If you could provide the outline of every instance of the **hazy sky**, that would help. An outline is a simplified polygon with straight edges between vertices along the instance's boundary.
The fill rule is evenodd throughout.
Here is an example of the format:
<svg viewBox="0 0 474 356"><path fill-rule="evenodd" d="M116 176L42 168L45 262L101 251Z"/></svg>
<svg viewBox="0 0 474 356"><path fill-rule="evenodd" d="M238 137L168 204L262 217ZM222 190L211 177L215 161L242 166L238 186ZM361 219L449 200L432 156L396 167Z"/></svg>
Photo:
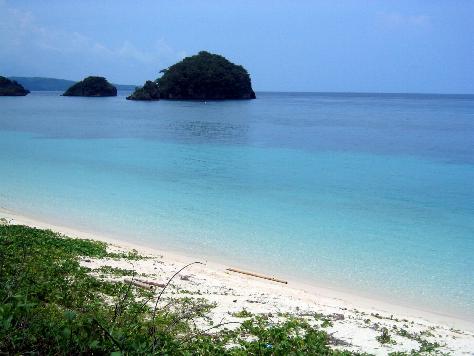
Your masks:
<svg viewBox="0 0 474 356"><path fill-rule="evenodd" d="M358 1L222 1L178 1L118 1L44 1L0 0L0 75L45 76L69 79L79 79L87 75L102 75L116 83L141 84L147 79L155 79L162 70L185 56L205 50L220 54L247 68L251 75L254 88L258 90L309 91L431 92L454 93L474 93L474 1L438 0Z"/></svg>

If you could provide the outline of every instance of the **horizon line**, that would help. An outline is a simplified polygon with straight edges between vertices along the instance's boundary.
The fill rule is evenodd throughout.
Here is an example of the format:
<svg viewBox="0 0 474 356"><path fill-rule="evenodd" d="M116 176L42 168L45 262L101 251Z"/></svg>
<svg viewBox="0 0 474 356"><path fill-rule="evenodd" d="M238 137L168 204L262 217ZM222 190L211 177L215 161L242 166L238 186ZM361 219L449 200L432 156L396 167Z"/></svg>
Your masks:
<svg viewBox="0 0 474 356"><path fill-rule="evenodd" d="M263 90L255 90L256 93L260 92L263 93L289 93L312 94L361 94L370 95L379 94L402 95L438 95L469 96L474 96L474 92L470 93L450 92L414 92L410 91L406 92L388 91L387 92L383 91L339 91L301 90L270 90L267 89ZM7 78L17 77L18 78L36 78L51 79L71 81L77 82L80 80L59 78L46 76L47 77L37 76L30 76L12 75L7 76ZM143 85L137 84L132 84L114 83L115 85L139 87Z"/></svg>

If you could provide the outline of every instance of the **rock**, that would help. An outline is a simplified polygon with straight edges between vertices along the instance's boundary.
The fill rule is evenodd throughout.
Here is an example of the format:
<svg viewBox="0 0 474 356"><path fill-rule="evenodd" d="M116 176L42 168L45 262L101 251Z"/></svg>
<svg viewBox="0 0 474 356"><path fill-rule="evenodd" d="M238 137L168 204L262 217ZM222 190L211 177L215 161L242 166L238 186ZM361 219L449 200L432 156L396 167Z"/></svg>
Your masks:
<svg viewBox="0 0 474 356"><path fill-rule="evenodd" d="M159 88L156 82L148 81L147 80L143 87L139 87L135 89L135 91L131 95L126 98L128 100L142 100L147 101L158 100L160 99L160 95Z"/></svg>
<svg viewBox="0 0 474 356"><path fill-rule="evenodd" d="M74 96L97 97L117 96L117 91L116 87L111 84L103 77L89 76L83 80L72 85L69 89L67 89L63 96Z"/></svg>
<svg viewBox="0 0 474 356"><path fill-rule="evenodd" d="M2 76L0 76L0 96L26 96L30 91L24 88L22 85L15 81Z"/></svg>

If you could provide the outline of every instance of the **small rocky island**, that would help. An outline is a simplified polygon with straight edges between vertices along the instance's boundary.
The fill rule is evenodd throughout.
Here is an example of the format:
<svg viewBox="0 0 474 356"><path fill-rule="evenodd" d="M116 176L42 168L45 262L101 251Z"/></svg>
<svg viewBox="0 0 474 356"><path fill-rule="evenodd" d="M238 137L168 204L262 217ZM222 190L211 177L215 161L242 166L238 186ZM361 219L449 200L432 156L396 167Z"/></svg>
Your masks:
<svg viewBox="0 0 474 356"><path fill-rule="evenodd" d="M152 81L146 81L146 82L143 87L139 87L135 89L134 93L129 96L126 97L127 100L142 100L147 101L158 100L160 99L160 95L159 88L157 83Z"/></svg>
<svg viewBox="0 0 474 356"><path fill-rule="evenodd" d="M143 87L139 88L130 96L126 99L135 100L151 100L164 99L187 100L214 100L237 99L255 99L255 93L252 88L249 74L242 66L234 64L222 56L204 51L201 51L196 55L188 57L166 69L162 70L163 75L154 82L148 81Z"/></svg>
<svg viewBox="0 0 474 356"><path fill-rule="evenodd" d="M30 91L24 88L22 85L15 81L2 76L0 76L0 96L24 96L31 92Z"/></svg>
<svg viewBox="0 0 474 356"><path fill-rule="evenodd" d="M116 87L111 84L103 77L89 76L83 80L74 84L64 92L63 96L73 96L96 97L104 97L115 96L117 95L117 91Z"/></svg>

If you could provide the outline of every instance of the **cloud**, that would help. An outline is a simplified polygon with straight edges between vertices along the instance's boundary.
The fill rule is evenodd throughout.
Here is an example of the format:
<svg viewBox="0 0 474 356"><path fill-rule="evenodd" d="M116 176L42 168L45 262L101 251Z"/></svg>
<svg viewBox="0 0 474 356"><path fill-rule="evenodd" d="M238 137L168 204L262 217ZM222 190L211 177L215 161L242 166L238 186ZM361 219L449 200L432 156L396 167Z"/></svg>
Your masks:
<svg viewBox="0 0 474 356"><path fill-rule="evenodd" d="M412 15L407 15L396 12L379 12L376 16L378 24L384 28L391 29L397 29L410 27L413 28L427 28L431 26L431 22L432 20L430 16L424 14Z"/></svg>
<svg viewBox="0 0 474 356"><path fill-rule="evenodd" d="M38 56L43 58L60 57L72 65L82 65L74 62L77 58L86 59L90 64L97 63L103 64L111 63L115 66L126 68L150 67L149 72L153 71L157 74L159 70L178 60L182 59L187 53L176 50L166 42L164 38L159 38L145 50L137 47L129 40L125 40L118 46L109 46L78 32L69 32L51 27L47 27L39 24L32 13L8 7L5 1L0 0L0 44L0 55L4 57L0 62L4 64L6 60L14 61L15 57L30 58L33 62Z"/></svg>
<svg viewBox="0 0 474 356"><path fill-rule="evenodd" d="M132 59L138 62L151 64L165 61L166 62L178 60L183 58L187 54L183 51L177 51L173 48L163 39L158 39L151 47L151 49L144 51L137 48L129 41L124 41L121 47L116 50L109 50L113 56L118 56L123 58Z"/></svg>

